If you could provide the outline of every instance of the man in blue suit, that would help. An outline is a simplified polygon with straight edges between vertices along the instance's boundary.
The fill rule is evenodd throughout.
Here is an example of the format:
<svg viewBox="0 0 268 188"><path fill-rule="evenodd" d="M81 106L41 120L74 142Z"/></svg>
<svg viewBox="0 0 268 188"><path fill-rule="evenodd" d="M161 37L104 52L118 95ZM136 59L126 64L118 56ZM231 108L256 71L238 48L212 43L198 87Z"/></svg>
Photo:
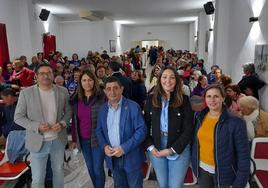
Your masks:
<svg viewBox="0 0 268 188"><path fill-rule="evenodd" d="M141 166L145 156L141 144L144 140L146 135L146 128L141 111L138 104L133 101L126 98L122 95L124 87L116 77L112 76L106 79L104 87L104 91L109 101L102 105L99 111L96 133L99 143L105 154L107 166L112 170L115 186L117 188L142 188L143 179Z"/></svg>

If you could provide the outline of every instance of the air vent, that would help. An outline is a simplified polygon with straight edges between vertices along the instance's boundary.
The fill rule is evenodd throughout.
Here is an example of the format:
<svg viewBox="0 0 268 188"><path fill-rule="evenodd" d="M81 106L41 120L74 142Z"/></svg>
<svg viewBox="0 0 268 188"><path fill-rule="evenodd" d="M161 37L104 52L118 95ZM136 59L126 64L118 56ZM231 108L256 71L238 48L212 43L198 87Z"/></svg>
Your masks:
<svg viewBox="0 0 268 188"><path fill-rule="evenodd" d="M104 17L96 14L97 13L95 13L91 11L81 11L79 14L80 18L85 19L91 21L99 21L104 19Z"/></svg>

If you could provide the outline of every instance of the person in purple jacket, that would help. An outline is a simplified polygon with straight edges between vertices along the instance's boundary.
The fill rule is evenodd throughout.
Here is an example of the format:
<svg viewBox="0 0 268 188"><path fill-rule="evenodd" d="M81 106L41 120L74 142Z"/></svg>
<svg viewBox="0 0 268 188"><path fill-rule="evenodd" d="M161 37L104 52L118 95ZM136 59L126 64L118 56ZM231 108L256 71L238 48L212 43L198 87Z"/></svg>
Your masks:
<svg viewBox="0 0 268 188"><path fill-rule="evenodd" d="M90 176L93 184L95 188L104 188L105 182L105 176L103 164L104 162L104 154L102 150L99 145L97 138L95 134L95 130L97 125L97 115L100 107L105 101L104 95L101 89L100 89L98 81L94 73L86 69L81 75L78 82L78 88L76 94L72 97L71 102L72 107L73 111L72 124L71 128L72 132L73 148L75 147L81 150L85 160L88 170Z"/></svg>

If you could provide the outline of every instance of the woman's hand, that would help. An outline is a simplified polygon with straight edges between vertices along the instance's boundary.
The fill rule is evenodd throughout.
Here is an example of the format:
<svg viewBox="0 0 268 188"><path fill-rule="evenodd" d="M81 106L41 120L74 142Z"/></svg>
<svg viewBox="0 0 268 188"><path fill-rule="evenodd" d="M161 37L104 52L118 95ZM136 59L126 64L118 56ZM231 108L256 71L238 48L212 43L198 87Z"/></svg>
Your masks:
<svg viewBox="0 0 268 188"><path fill-rule="evenodd" d="M153 156L158 157L160 157L158 155L159 151L155 148L153 148L153 150L151 152Z"/></svg>
<svg viewBox="0 0 268 188"><path fill-rule="evenodd" d="M158 153L158 157L163 157L170 156L170 149L162 149L164 150L160 150Z"/></svg>
<svg viewBox="0 0 268 188"><path fill-rule="evenodd" d="M165 149L158 151L155 147L151 152L153 156L158 157L165 157L170 155L170 150L169 149Z"/></svg>

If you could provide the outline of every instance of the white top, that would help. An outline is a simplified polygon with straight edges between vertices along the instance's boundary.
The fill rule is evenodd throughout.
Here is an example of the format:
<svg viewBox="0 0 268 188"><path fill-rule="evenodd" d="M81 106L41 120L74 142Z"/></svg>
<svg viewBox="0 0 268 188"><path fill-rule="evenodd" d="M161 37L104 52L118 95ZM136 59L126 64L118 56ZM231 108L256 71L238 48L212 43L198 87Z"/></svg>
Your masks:
<svg viewBox="0 0 268 188"><path fill-rule="evenodd" d="M50 125L51 125L55 124L57 119L56 102L55 92L54 92L52 88L51 90L47 91L42 90L39 88L40 95L41 99L41 106L45 122L42 123L46 123L46 122ZM58 134L52 131L49 131L44 133L44 141L50 141L56 139L58 136Z"/></svg>
<svg viewBox="0 0 268 188"><path fill-rule="evenodd" d="M243 116L244 120L246 121L247 131L248 136L248 140L251 141L254 139L255 135L255 127L259 117L259 109L254 110L250 115L247 115Z"/></svg>
<svg viewBox="0 0 268 188"><path fill-rule="evenodd" d="M207 164L201 161L200 162L199 164L200 168L201 168L206 171L210 173L211 174L215 174L215 167Z"/></svg>

